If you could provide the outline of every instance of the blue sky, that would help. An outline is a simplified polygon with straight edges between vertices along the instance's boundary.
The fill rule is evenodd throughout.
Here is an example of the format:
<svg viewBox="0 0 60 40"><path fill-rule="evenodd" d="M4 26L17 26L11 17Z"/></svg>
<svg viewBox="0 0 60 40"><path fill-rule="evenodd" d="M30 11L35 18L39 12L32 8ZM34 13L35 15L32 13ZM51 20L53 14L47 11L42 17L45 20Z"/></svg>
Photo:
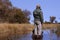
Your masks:
<svg viewBox="0 0 60 40"><path fill-rule="evenodd" d="M32 11L36 8L36 4L40 4L41 8L43 12L44 17L44 21L49 21L49 17L52 16L56 16L56 20L60 22L60 18L59 20L60 16L60 0L10 0L12 3L12 5L18 8L21 8L23 10L27 9L28 10L32 13L34 12ZM33 20L33 16L31 14L31 20Z"/></svg>

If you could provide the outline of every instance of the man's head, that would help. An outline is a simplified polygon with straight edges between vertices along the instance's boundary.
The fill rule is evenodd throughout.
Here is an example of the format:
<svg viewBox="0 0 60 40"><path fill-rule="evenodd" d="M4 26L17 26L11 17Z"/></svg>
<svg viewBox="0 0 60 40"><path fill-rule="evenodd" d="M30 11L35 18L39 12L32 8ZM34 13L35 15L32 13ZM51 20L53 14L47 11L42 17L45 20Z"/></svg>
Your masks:
<svg viewBox="0 0 60 40"><path fill-rule="evenodd" d="M36 9L41 9L39 4L37 4L36 7Z"/></svg>

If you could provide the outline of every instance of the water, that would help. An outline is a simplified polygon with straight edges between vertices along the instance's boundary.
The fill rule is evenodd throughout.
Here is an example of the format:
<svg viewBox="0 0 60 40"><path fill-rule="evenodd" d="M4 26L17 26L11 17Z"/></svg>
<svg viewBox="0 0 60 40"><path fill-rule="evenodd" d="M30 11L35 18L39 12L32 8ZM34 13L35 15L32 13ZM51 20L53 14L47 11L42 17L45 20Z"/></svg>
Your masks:
<svg viewBox="0 0 60 40"><path fill-rule="evenodd" d="M26 34L21 36L18 40L32 40L32 33L28 34Z"/></svg>
<svg viewBox="0 0 60 40"><path fill-rule="evenodd" d="M43 40L60 40L60 36L59 39L56 34L52 32L51 31L51 30L46 29L48 30L43 30ZM27 34L21 36L21 37L16 40L33 40L32 37L32 33Z"/></svg>
<svg viewBox="0 0 60 40"><path fill-rule="evenodd" d="M44 31L43 36L44 34L43 39L44 40L57 40L57 35L55 33L51 33L51 31L49 30L44 30L43 33Z"/></svg>

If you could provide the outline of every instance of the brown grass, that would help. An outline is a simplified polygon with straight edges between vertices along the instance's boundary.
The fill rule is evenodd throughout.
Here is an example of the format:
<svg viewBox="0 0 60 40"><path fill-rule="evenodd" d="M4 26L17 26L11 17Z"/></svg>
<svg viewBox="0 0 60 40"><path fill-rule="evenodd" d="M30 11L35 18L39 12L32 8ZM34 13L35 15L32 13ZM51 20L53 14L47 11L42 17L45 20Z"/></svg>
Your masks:
<svg viewBox="0 0 60 40"><path fill-rule="evenodd" d="M20 35L21 37L21 35L29 33L33 30L34 26L30 24L13 24L1 23L0 26L0 40L9 40L7 39L11 40L12 36L14 36L18 37Z"/></svg>
<svg viewBox="0 0 60 40"><path fill-rule="evenodd" d="M57 36L60 36L60 26L58 24L57 31L56 32Z"/></svg>

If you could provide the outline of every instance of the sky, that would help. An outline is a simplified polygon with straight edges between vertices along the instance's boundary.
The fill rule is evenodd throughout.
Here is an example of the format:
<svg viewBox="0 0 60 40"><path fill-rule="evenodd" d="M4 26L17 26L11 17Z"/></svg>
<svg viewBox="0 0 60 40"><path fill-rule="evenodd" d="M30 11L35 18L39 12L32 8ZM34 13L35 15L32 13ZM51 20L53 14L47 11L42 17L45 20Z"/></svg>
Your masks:
<svg viewBox="0 0 60 40"><path fill-rule="evenodd" d="M60 0L10 0L13 6L19 8L23 10L25 10L25 9L30 11L32 15L31 16L31 21L30 22L32 23L33 18L34 20L33 16L33 12L36 7L37 4L40 4L43 14L44 18L44 21L49 21L50 16L55 16L57 21L60 22Z"/></svg>

